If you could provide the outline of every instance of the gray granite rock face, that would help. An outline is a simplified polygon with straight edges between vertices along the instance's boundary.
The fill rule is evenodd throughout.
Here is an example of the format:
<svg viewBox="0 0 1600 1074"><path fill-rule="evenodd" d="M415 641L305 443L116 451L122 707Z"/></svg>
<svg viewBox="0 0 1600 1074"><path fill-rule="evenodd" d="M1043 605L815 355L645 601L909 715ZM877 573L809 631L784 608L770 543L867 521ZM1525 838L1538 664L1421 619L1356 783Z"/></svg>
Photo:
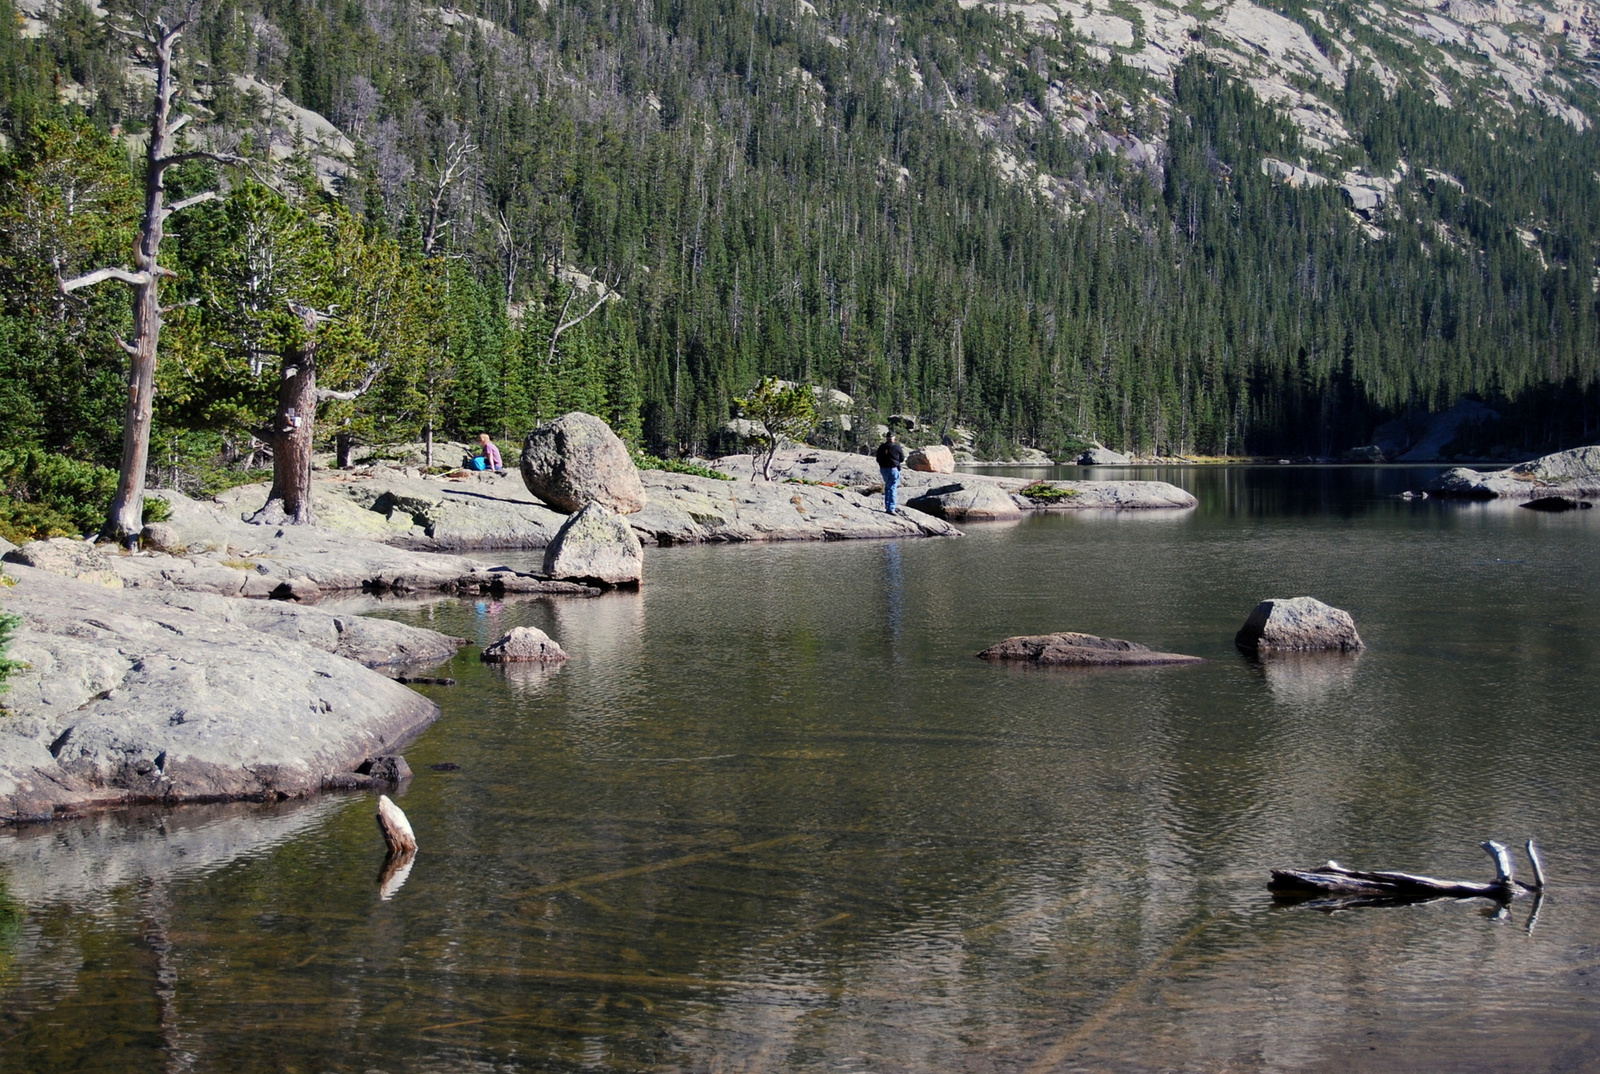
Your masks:
<svg viewBox="0 0 1600 1074"><path fill-rule="evenodd" d="M1016 520L1022 517L1023 511L1013 496L995 484L981 481L963 481L931 487L905 502L908 507L954 522L970 522Z"/></svg>
<svg viewBox="0 0 1600 1074"><path fill-rule="evenodd" d="M1051 634L1008 638L978 653L979 658L995 662L1010 662L1049 666L1072 667L1149 666L1203 663L1202 657L1154 651L1140 643L1073 632L1059 632Z"/></svg>
<svg viewBox="0 0 1600 1074"><path fill-rule="evenodd" d="M1574 498L1600 495L1600 446L1589 446L1547 455L1500 471L1482 472L1460 467L1445 471L1425 488L1430 494L1448 497L1479 499L1509 498L1522 499L1552 495L1563 495Z"/></svg>
<svg viewBox="0 0 1600 1074"><path fill-rule="evenodd" d="M527 434L520 462L521 475L529 491L559 512L574 513L590 503L600 503L620 514L632 514L645 506L645 491L627 448L603 420L591 415L573 411Z"/></svg>
<svg viewBox="0 0 1600 1074"><path fill-rule="evenodd" d="M592 502L569 518L545 552L542 571L552 579L596 583L609 586L638 585L642 577L643 559L642 545L628 522L602 503Z"/></svg>
<svg viewBox="0 0 1600 1074"><path fill-rule="evenodd" d="M389 753L436 718L432 702L351 660L299 639L317 629L310 622L264 621L267 630L124 590L113 590L18 566L5 606L24 618L9 655L29 663L0 698L0 821L39 818L127 802L295 797L350 779L358 766L369 757Z"/></svg>
<svg viewBox="0 0 1600 1074"><path fill-rule="evenodd" d="M1096 446L1084 451L1077 457L1076 462L1080 465L1097 466L1128 465L1131 461L1128 456L1104 447Z"/></svg>
<svg viewBox="0 0 1600 1074"><path fill-rule="evenodd" d="M479 656L482 661L492 663L526 663L549 664L563 662L570 659L560 646L543 631L533 627L516 627L483 649Z"/></svg>
<svg viewBox="0 0 1600 1074"><path fill-rule="evenodd" d="M1312 597L1266 599L1258 604L1235 637L1236 646L1248 652L1335 650L1349 652L1362 650L1364 646L1349 612L1328 605Z"/></svg>

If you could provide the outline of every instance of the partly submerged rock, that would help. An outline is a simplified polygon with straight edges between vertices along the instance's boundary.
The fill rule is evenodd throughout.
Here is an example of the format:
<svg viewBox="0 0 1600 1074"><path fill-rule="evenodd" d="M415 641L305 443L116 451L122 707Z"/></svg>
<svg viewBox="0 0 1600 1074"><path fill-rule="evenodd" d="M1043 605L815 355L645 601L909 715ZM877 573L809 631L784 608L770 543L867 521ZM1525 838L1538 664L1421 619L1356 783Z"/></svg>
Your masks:
<svg viewBox="0 0 1600 1074"><path fill-rule="evenodd" d="M953 522L1001 521L1020 519L1022 510L1010 493L997 485L979 480L932 487L905 502L908 507Z"/></svg>
<svg viewBox="0 0 1600 1074"><path fill-rule="evenodd" d="M533 663L548 664L566 661L568 656L555 641L543 631L533 627L515 627L511 631L484 648L479 656L482 661L493 663Z"/></svg>
<svg viewBox="0 0 1600 1074"><path fill-rule="evenodd" d="M1349 613L1308 596L1286 599L1277 598L1260 601L1236 635L1235 643L1241 649L1249 652L1323 650L1356 651L1365 648Z"/></svg>
<svg viewBox="0 0 1600 1074"><path fill-rule="evenodd" d="M1587 501L1570 499L1559 495L1537 497L1519 505L1523 508L1543 512L1563 512L1578 509L1590 509L1593 505Z"/></svg>
<svg viewBox="0 0 1600 1074"><path fill-rule="evenodd" d="M954 472L955 461L953 453L949 447L941 444L919 447L910 453L906 460L906 467L914 471L939 474L949 474Z"/></svg>
<svg viewBox="0 0 1600 1074"><path fill-rule="evenodd" d="M1098 445L1081 453L1076 460L1078 465L1096 466L1127 465L1131 461L1128 456Z"/></svg>
<svg viewBox="0 0 1600 1074"><path fill-rule="evenodd" d="M620 514L631 514L645 507L645 494L636 468L624 444L601 418L573 411L527 434L520 465L522 477L530 492L560 512L575 513L590 503L599 503Z"/></svg>
<svg viewBox="0 0 1600 1074"><path fill-rule="evenodd" d="M1059 632L1050 634L1007 638L977 654L979 658L991 661L1027 663L1044 666L1078 667L1145 666L1204 663L1201 657L1155 651L1139 643L1075 632Z"/></svg>
<svg viewBox="0 0 1600 1074"><path fill-rule="evenodd" d="M642 576L643 556L642 545L629 523L603 503L591 502L569 518L546 549L542 571L552 579L597 583L609 586L638 585Z"/></svg>
<svg viewBox="0 0 1600 1074"><path fill-rule="evenodd" d="M1550 454L1500 471L1481 472L1460 466L1446 471L1427 486L1427 491L1438 496L1477 499L1511 498L1524 499L1560 494L1574 499L1600 494L1600 446L1589 446Z"/></svg>

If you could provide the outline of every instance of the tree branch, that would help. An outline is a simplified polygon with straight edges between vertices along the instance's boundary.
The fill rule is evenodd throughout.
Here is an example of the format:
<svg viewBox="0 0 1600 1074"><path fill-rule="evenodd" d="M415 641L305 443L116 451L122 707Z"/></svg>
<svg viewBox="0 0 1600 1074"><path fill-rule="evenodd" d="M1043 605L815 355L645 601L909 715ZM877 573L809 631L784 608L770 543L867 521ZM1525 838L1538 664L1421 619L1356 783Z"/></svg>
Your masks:
<svg viewBox="0 0 1600 1074"><path fill-rule="evenodd" d="M317 402L333 400L344 401L350 401L358 398L369 390L376 379L387 367L383 364L375 364L370 367L363 381L354 389L346 391L340 391L318 388L315 392L315 398Z"/></svg>
<svg viewBox="0 0 1600 1074"><path fill-rule="evenodd" d="M231 166L247 166L251 163L248 158L229 153L219 153L208 151L194 150L169 155L158 159L155 163L157 168L164 169L199 160L204 160Z"/></svg>
<svg viewBox="0 0 1600 1074"><path fill-rule="evenodd" d="M210 190L178 201L166 206L166 212L170 214L183 210L194 205L214 200L220 200L221 195L218 191Z"/></svg>
<svg viewBox="0 0 1600 1074"><path fill-rule="evenodd" d="M141 285L149 283L152 278L150 273L143 271L134 272L120 267L108 267L68 280L59 280L59 287L63 294L110 279L114 279L133 285Z"/></svg>

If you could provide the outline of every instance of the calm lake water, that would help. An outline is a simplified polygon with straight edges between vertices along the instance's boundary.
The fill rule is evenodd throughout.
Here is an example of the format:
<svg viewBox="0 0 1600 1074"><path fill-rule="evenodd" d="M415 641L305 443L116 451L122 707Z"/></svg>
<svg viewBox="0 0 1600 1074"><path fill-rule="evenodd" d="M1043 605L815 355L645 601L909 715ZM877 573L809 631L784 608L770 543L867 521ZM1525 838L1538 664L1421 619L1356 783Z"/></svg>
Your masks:
<svg viewBox="0 0 1600 1074"><path fill-rule="evenodd" d="M583 601L416 601L376 612L487 642L515 624L543 627L573 655L558 672L486 669L470 649L446 669L460 685L429 689L445 715L406 755L417 774L401 798L423 847L405 884L388 900L377 889L382 853L370 796L142 812L0 834L0 1069L7 1071L1330 1071L1600 1070L1600 510L1548 516L1506 505L1400 501L1430 470L1287 467L1143 470L1196 491L1196 511L1041 516L944 540L653 549L643 591ZM1543 845L1552 886L1540 905L1457 901L1330 912L1274 903L1264 886L1269 868L1324 862L1488 880L1493 869L1477 842L1534 837ZM1249 663L1232 648L1232 635L1260 598L1307 594L1351 611L1369 648L1359 656ZM1203 666L1085 673L991 667L972 655L1005 635L1084 630L1209 658Z"/></svg>

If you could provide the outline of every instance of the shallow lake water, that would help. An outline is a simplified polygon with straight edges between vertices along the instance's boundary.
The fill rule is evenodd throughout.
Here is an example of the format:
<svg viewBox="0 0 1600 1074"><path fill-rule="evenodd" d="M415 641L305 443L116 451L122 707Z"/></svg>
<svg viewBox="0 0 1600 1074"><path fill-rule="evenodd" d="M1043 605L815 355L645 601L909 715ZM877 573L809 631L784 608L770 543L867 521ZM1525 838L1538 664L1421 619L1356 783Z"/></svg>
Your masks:
<svg viewBox="0 0 1600 1074"><path fill-rule="evenodd" d="M373 796L124 813L0 834L0 1071L1319 1071L1600 1070L1600 510L1546 515L1507 505L1394 500L1431 471L1384 468L1243 467L1103 472L1173 480L1200 496L1195 511L1040 516L943 540L651 549L642 591L587 600L434 600L372 605L374 612L487 642L515 624L545 628L573 657L556 672L484 668L469 649L444 669L459 685L428 688L444 715L405 755L417 774L401 796L422 848L403 886L383 899ZM1489 880L1481 839L1542 844L1551 886L1540 902L1446 901L1330 912L1275 902L1264 888L1269 868L1324 862ZM1249 662L1231 639L1258 599L1311 594L1352 613L1369 648L1359 656ZM1201 666L1085 673L992 667L973 654L1008 634L1085 630L1208 658Z"/></svg>

